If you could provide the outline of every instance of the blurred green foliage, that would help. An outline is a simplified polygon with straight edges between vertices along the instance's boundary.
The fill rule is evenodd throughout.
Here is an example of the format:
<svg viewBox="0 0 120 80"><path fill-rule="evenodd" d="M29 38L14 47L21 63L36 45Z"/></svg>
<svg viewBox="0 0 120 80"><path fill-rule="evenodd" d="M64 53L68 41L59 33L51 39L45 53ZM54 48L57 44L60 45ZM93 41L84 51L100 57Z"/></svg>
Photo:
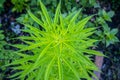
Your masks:
<svg viewBox="0 0 120 80"><path fill-rule="evenodd" d="M3 12L4 8L3 10L3 3L6 1L4 0L0 0L0 14L2 10Z"/></svg>
<svg viewBox="0 0 120 80"><path fill-rule="evenodd" d="M28 3L27 5L28 0L11 0L11 1L14 6L12 9L13 13L14 11L18 12L22 12L22 10L26 8L27 10L28 6Z"/></svg>
<svg viewBox="0 0 120 80"><path fill-rule="evenodd" d="M105 3L107 3L111 4L111 8L116 11L118 11L120 7L120 0L101 0Z"/></svg>
<svg viewBox="0 0 120 80"><path fill-rule="evenodd" d="M15 55L14 55L12 50L10 50L10 47L6 41L5 42L5 37L3 33L5 31L1 30L1 27L0 29L0 65L3 65L9 63L9 61L15 59L16 58Z"/></svg>
<svg viewBox="0 0 120 80"><path fill-rule="evenodd" d="M14 54L14 51L13 51L5 40L4 31L1 29L2 25L1 23L0 26L0 70L2 70L2 72L0 72L0 80L4 80L1 78L4 78L2 77L6 75L4 75L5 73L5 69L7 68L2 68L2 66L7 64L11 62L9 61L12 61L18 58L18 55Z"/></svg>
<svg viewBox="0 0 120 80"><path fill-rule="evenodd" d="M115 11L111 11L107 12L104 10L99 10L98 15L99 17L96 18L96 23L98 27L99 25L103 28L101 29L97 29L99 30L95 33L98 35L98 40L100 40L104 45L105 43L106 48L107 47L111 44L113 44L117 42L119 42L119 40L116 35L118 33L118 29L110 29L110 28L107 23L108 22L112 22L111 18L113 17L115 13L113 12Z"/></svg>

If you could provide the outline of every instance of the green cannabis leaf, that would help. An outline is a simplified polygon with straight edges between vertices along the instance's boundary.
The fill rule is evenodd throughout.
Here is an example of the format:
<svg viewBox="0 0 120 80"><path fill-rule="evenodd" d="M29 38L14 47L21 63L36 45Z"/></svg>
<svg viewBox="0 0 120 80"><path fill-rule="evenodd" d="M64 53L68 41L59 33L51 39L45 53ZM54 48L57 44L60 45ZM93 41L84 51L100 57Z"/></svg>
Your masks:
<svg viewBox="0 0 120 80"><path fill-rule="evenodd" d="M87 17L79 21L77 21L77 17L79 16L81 10L80 10L76 13L70 13L67 17L63 17L60 11L60 4L58 5L54 18L50 17L46 8L43 4L44 3L40 2L41 10L41 17L40 19L35 16L35 15L30 12L32 11L28 11L29 16L38 24L42 27L42 30L39 29L33 26L28 24L23 24L28 28L22 31L29 33L29 36L22 36L17 38L20 39L27 44L17 44L12 46L19 48L19 52L18 50L17 53L21 58L12 62L12 63L7 65L7 66L12 65L17 65L12 67L15 70L19 70L18 72L10 76L10 78L18 79L37 80L79 80L82 78L84 78L88 80L92 80L91 76L96 76L93 74L93 70L97 71L98 69L95 64L91 61L90 56L93 55L103 56L102 54L94 50L91 50L90 47L94 46L94 42L96 42L96 40L89 38L94 32L95 28L85 28L85 24L90 20L92 16ZM33 54L24 54L23 52L30 50Z"/></svg>

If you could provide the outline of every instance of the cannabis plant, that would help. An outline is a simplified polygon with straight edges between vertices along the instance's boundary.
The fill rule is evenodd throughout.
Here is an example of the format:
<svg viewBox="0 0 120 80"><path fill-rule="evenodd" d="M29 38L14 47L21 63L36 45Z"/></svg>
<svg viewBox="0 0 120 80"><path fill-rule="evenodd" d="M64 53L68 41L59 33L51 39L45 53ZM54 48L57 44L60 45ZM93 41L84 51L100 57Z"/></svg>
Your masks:
<svg viewBox="0 0 120 80"><path fill-rule="evenodd" d="M95 30L95 28L85 28L85 24L90 20L92 16L87 17L81 20L76 20L80 13L80 9L79 11L70 13L69 15L64 17L61 13L60 10L60 3L58 6L56 10L54 18L50 17L48 13L46 7L42 4L44 3L40 2L41 9L40 18L36 17L31 11L28 11L29 16L38 24L43 28L41 29L35 27L35 26L28 24L24 24L26 28L21 31L23 31L29 34L29 36L23 36L16 38L21 40L25 43L23 44L14 44L13 46L18 48L19 50L15 53L20 56L21 56L21 58L12 62L12 63L7 65L7 66L12 65L12 69L19 72L17 72L9 77L15 80L15 79L19 79L24 80L24 79L31 80L79 80L82 78L84 78L88 80L92 80L92 76L96 78L97 79L95 75L94 76L93 71L98 71L98 69L94 63L92 62L90 57L93 55L103 56L102 54L96 51L91 49L91 48L97 40L92 39L91 40L90 35L91 37ZM30 54L26 53L26 52L30 51L31 52Z"/></svg>

